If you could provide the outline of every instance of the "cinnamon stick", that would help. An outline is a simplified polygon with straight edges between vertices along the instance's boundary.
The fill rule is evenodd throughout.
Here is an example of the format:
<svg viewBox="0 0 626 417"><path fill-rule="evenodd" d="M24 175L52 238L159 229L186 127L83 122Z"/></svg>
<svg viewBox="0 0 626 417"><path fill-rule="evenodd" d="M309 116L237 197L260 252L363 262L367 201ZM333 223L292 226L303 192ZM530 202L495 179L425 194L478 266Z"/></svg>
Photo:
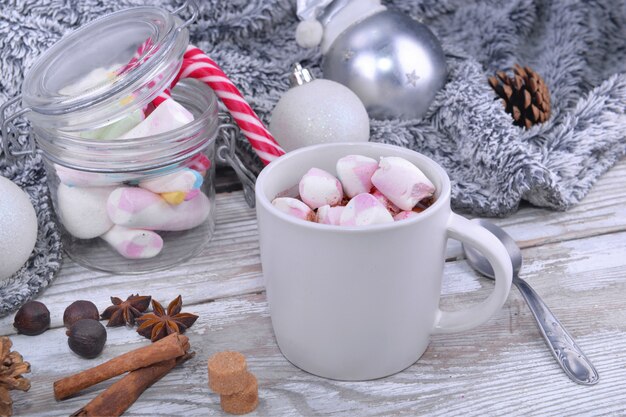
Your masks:
<svg viewBox="0 0 626 417"><path fill-rule="evenodd" d="M54 393L56 400L62 400L84 389L106 380L124 373L149 366L156 363L173 359L184 355L186 351L185 347L189 344L187 336L174 333L146 347L139 348L121 355L102 364L73 375L61 379L54 382Z"/></svg>
<svg viewBox="0 0 626 417"><path fill-rule="evenodd" d="M171 359L132 371L104 391L86 405L71 415L71 417L104 416L121 416L139 397L145 390L160 379L176 366L194 356L195 353L192 352L175 359Z"/></svg>

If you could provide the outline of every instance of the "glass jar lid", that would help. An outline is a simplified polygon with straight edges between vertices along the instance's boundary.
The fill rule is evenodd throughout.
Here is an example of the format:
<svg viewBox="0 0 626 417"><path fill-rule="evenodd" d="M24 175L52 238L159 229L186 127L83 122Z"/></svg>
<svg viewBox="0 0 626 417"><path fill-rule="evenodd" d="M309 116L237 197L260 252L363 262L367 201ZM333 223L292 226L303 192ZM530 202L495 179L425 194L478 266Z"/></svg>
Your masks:
<svg viewBox="0 0 626 417"><path fill-rule="evenodd" d="M44 53L29 70L25 77L22 89L22 106L30 110L26 115L34 125L71 132L98 128L110 124L147 105L162 91L169 86L177 74L182 63L182 56L189 42L189 35L186 27L191 21L184 22L174 13L155 7L136 7L106 15L83 26L63 38Z"/></svg>

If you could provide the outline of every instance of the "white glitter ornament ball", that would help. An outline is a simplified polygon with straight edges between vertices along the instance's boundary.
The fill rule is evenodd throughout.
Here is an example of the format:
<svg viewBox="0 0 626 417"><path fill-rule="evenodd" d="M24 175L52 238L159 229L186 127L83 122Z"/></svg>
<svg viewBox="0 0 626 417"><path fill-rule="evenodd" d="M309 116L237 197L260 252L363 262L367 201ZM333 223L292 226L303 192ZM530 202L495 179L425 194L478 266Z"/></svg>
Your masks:
<svg viewBox="0 0 626 417"><path fill-rule="evenodd" d="M279 101L273 111L270 124L270 131L281 146L287 152L306 146L323 143L348 142L365 142L369 140L369 119L366 109L356 94L346 87L336 82L323 79L311 79L307 70L305 79L296 77L295 82L296 86L287 91ZM298 65L295 72L302 71L302 67Z"/></svg>
<svg viewBox="0 0 626 417"><path fill-rule="evenodd" d="M34 209L27 194L11 181L0 176L0 280L7 279L20 269L28 259L35 245L37 237L37 217Z"/></svg>

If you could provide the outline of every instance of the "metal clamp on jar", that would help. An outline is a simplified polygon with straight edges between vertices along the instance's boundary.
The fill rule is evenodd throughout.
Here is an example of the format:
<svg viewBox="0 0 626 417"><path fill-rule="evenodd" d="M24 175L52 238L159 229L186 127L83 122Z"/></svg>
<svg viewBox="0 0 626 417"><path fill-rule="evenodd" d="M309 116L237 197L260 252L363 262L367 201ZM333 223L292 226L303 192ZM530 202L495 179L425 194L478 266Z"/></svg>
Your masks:
<svg viewBox="0 0 626 417"><path fill-rule="evenodd" d="M8 159L36 151L41 153L47 174L50 192L61 231L65 251L72 259L88 267L118 273L139 273L167 268L195 256L210 241L215 229L215 164L217 160L230 164L243 182L247 202L253 204L254 177L234 154L236 132L232 124L219 113L218 100L213 90L201 82L191 79L180 80L167 98L156 107L155 100L169 87L181 68L183 55L189 42L188 27L198 14L195 2L189 1L177 11L169 12L157 7L138 7L110 14L81 27L55 44L38 59L25 76L21 95L6 102L0 109L3 152ZM20 117L25 117L31 124L30 144L18 143L20 135L13 123ZM192 17L184 21L178 14L188 8ZM224 143L215 145L220 138Z"/></svg>

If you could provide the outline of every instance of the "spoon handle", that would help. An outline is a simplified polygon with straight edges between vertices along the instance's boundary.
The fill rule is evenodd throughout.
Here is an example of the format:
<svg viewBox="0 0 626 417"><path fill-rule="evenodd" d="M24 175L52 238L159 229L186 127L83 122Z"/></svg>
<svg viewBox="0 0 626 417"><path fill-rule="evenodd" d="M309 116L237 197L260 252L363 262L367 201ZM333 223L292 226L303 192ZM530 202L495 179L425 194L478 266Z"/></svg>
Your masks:
<svg viewBox="0 0 626 417"><path fill-rule="evenodd" d="M542 334L554 357L565 372L574 382L585 385L592 385L598 382L599 376L595 368L575 342L572 337L553 314L547 306L527 282L515 276L513 282L517 287L528 304L538 324Z"/></svg>

